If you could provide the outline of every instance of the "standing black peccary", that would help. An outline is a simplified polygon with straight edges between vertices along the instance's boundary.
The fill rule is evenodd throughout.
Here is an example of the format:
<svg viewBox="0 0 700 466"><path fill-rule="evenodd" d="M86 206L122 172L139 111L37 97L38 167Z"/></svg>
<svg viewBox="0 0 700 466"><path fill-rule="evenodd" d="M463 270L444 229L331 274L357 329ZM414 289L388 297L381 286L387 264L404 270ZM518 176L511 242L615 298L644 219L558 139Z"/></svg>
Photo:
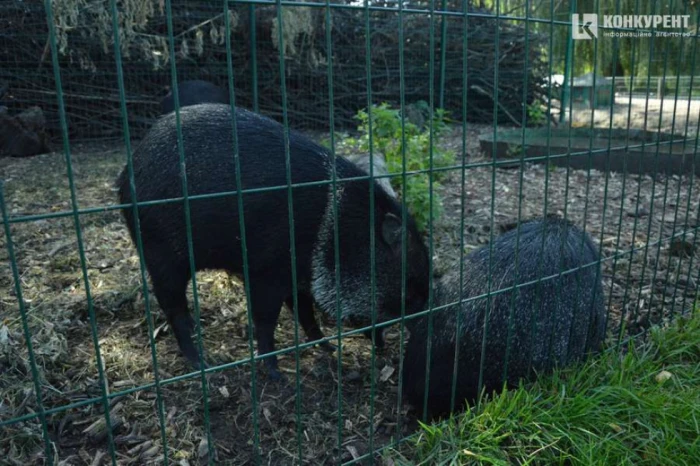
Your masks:
<svg viewBox="0 0 700 466"><path fill-rule="evenodd" d="M489 246L484 246L464 258L464 282L461 288L459 268L441 277L436 287L433 306L448 306L434 311L427 411L430 418L447 414L451 408L456 336L460 336L457 370L455 409L460 409L465 400L472 402L477 398L485 315L489 314L483 373L483 385L487 393L503 387L505 365L507 360L507 386L514 386L522 378L579 360L588 353L597 351L604 338L605 319L604 298L601 280L596 280L596 265L568 272L599 260L599 254L589 235L565 220L548 218L521 223L518 267L515 262L517 229L513 229L494 239L491 270L489 270ZM403 392L405 399L422 413L425 393L426 351L428 339L428 316L424 316L405 322L411 333L404 353ZM462 287L462 300L484 295L488 292L487 279L491 273L492 302L489 309L489 298L484 297L458 304ZM510 349L506 354L511 312ZM514 285L522 285L512 296ZM527 284L543 278L539 283Z"/></svg>
<svg viewBox="0 0 700 466"><path fill-rule="evenodd" d="M202 80L190 80L178 83L178 95L180 108L205 103L214 103L229 104L229 95L226 90L212 83ZM161 113L166 114L174 111L175 107L172 92L171 90L161 102Z"/></svg>
<svg viewBox="0 0 700 466"><path fill-rule="evenodd" d="M249 189L281 186L281 189L243 194L250 294L255 329L260 355L274 351L274 332L283 302L291 308L293 302L286 166L283 127L275 121L239 108L236 112L242 188ZM336 298L332 184L293 187L293 203L298 291L298 314L300 323L310 341L324 338L313 314L313 302L331 316L336 316ZM153 284L154 292L172 327L182 353L197 368L199 356L191 339L193 324L187 308L186 289L190 274L184 204L179 202L139 207L139 214L145 261ZM337 196L340 282L338 298L342 317L367 322L371 319L370 272L370 183L365 179L337 183ZM204 104L183 108L181 118L189 196L236 191L233 137L230 106L216 104ZM234 194L229 196L190 200L193 249L196 269L224 269L239 275L243 273L238 201ZM138 202L182 197L182 184L174 113L162 117L149 132L133 154L135 190ZM376 308L378 319L398 316L401 308L402 209L395 200L375 184L374 225L376 277ZM290 130L289 148L291 183L316 182L332 179L332 159L327 150L300 134ZM407 213L407 246L406 313L422 310L428 295L428 255L412 217ZM367 176L360 169L345 159L336 157L337 179ZM117 181L122 204L132 203L126 167ZM131 235L135 240L135 227L132 207L122 209ZM276 357L266 358L271 378L278 378Z"/></svg>

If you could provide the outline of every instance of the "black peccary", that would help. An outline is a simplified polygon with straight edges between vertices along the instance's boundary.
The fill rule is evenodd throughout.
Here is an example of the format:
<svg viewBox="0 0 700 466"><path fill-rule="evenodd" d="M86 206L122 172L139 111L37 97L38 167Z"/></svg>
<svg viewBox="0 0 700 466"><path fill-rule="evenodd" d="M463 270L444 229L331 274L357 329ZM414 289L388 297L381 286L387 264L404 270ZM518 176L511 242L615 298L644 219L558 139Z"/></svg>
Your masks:
<svg viewBox="0 0 700 466"><path fill-rule="evenodd" d="M14 116L10 116L6 107L0 106L0 156L5 155L16 157L25 157L50 152L46 130L46 124L43 112L40 108L35 106L27 109Z"/></svg>
<svg viewBox="0 0 700 466"><path fill-rule="evenodd" d="M460 269L448 273L437 283L433 306L453 305L434 311L427 409L430 418L447 414L451 408L456 336L460 335L457 371L455 409L461 409L464 400L472 402L477 398L485 315L489 315L483 372L483 385L487 392L501 390L507 357L507 385L514 386L522 378L579 360L588 353L597 351L604 338L605 316L602 282L596 279L596 265L565 273L599 260L599 254L590 237L572 224L561 219L548 218L521 223L518 266L516 271L515 264L517 228L494 239L491 270L489 272L489 246L482 247L464 258L463 300L487 294L487 276L491 273L492 292L508 289L493 296L490 308L486 297L465 302L460 306ZM406 321L411 335L404 354L403 391L406 400L422 413L425 393L426 351L428 339L428 316ZM507 348L511 311L512 315L509 354ZM513 285L523 285L513 295ZM538 283L527 284L544 278Z"/></svg>
<svg viewBox="0 0 700 466"><path fill-rule="evenodd" d="M214 103L229 104L229 95L226 90L212 83L202 80L190 80L178 83L178 95L180 108L203 103ZM174 111L175 107L172 91L171 90L161 102L161 113L166 114Z"/></svg>
<svg viewBox="0 0 700 466"><path fill-rule="evenodd" d="M286 166L283 127L274 121L239 108L236 112L242 188L248 189L284 186L279 189L243 194L250 293L255 330L260 355L274 351L274 332L283 302L291 308L293 302ZM332 184L293 187L293 213L294 217L299 321L310 341L324 338L312 312L314 302L332 317L336 315ZM191 277L183 202L139 207L139 214L145 260L159 304L164 311L185 357L197 368L198 356L191 339L192 321L188 312L185 291ZM236 191L235 169L230 106L216 104L204 104L183 108L181 118L189 196ZM340 281L338 298L342 317L370 319L370 180L338 181L337 194ZM193 251L196 269L224 269L242 276L243 264L237 196L231 196L190 200ZM135 188L138 202L181 197L182 190L175 114L162 116L133 154ZM386 319L400 314L401 287L402 211L398 203L375 184L374 223L377 317ZM332 159L327 150L300 134L290 130L289 151L292 183L317 182L332 179ZM428 254L412 219L407 212L407 261L406 308L409 313L421 310L428 295ZM338 179L365 176L361 169L339 156L335 165ZM117 181L121 203L131 203L128 172L125 168ZM123 212L133 239L135 227L132 208L125 208ZM266 358L271 378L278 378L276 358Z"/></svg>

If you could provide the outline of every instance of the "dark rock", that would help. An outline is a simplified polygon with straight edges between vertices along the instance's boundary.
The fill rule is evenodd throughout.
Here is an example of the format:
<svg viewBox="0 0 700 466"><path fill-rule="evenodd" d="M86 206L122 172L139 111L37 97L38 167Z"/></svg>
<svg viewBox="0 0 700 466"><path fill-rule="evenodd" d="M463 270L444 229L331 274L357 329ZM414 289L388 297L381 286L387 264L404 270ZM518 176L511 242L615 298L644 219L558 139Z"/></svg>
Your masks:
<svg viewBox="0 0 700 466"><path fill-rule="evenodd" d="M33 107L15 116L10 116L6 109L0 112L0 155L4 155L16 157L24 157L49 152L45 130L45 120L43 116L43 112L37 107Z"/></svg>

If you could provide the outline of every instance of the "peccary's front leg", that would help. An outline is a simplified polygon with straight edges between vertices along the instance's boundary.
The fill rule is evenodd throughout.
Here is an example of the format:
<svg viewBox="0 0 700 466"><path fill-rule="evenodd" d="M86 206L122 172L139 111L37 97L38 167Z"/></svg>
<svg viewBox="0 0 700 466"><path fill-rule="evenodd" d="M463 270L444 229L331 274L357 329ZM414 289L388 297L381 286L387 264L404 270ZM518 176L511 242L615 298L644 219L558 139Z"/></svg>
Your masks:
<svg viewBox="0 0 700 466"><path fill-rule="evenodd" d="M325 337L319 326L314 314L313 301L312 297L306 293L299 292L297 300L298 310L298 320L304 331L309 341L316 341ZM319 344L319 347L329 352L335 352L336 346L326 341ZM293 301L293 297L291 296L284 301L292 314L294 314Z"/></svg>

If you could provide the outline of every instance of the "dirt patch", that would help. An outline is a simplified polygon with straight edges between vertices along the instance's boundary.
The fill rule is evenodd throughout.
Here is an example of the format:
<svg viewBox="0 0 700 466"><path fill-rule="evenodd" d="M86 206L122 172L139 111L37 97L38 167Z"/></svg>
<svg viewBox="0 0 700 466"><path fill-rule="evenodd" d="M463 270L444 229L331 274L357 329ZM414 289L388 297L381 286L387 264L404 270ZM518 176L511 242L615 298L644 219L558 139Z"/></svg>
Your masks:
<svg viewBox="0 0 700 466"><path fill-rule="evenodd" d="M258 453L261 464L290 465L299 454L305 464L331 464L352 459L415 431L415 420L398 400L400 329L389 330L386 350L373 354L369 341L357 335L343 340L341 365L337 355L311 348L279 357L288 382L272 385L259 370L254 391L251 382L251 366L248 362L205 376L208 399L206 410L200 376L132 392L133 388L155 381L138 257L118 212L107 208L116 202L113 182L125 160L123 148L107 145L75 147L72 159L78 208L92 211L79 217L82 245L77 242L75 220L71 215L10 225L26 314L42 388L42 404L46 410L101 397L104 389L111 393L125 392L108 401L118 465L160 462L165 438L170 462L196 464L208 460L207 425L217 461L227 464L251 464ZM464 192L464 252L487 244L491 237L525 219L552 213L565 216L586 229L603 248L602 274L611 314L610 334L638 332L692 305L697 292L698 262L693 235L698 227L697 178L633 176L542 166L494 170L479 153L477 135L493 128L471 125L466 138L467 168L462 185L461 169L451 173L443 183L444 215L434 229L434 267L445 272L459 261L462 196ZM197 274L204 345L212 365L248 359L250 350L244 291L241 283L220 272ZM30 364L12 274L0 274L0 422L36 412ZM8 212L13 216L71 211L71 199L64 158L60 153L25 159L0 159ZM102 401L47 415L47 425L58 456L68 464L98 464L109 456ZM40 462L44 454L40 423L36 418L3 427L0 452L12 465ZM154 298L150 297L160 380L183 375L187 369ZM276 335L278 348L294 347L295 327L285 310ZM107 386L103 388L96 366L93 329L100 349ZM462 134L457 128L445 143L459 155L462 151ZM4 234L0 240L0 261L10 263ZM88 302L82 266L86 269L91 298ZM326 335L336 334L334 323L326 322ZM79 246L85 251L85 263L80 263ZM161 394L162 406L157 403L157 391Z"/></svg>
<svg viewBox="0 0 700 466"><path fill-rule="evenodd" d="M672 96L661 99L644 96L633 96L618 94L613 108L601 108L593 109L574 108L572 122L572 126L578 128L584 128L592 126L598 128L606 128L610 126L623 129L632 128L686 135L690 137L697 134L700 117L700 101L695 99L691 100L680 98L676 99Z"/></svg>

